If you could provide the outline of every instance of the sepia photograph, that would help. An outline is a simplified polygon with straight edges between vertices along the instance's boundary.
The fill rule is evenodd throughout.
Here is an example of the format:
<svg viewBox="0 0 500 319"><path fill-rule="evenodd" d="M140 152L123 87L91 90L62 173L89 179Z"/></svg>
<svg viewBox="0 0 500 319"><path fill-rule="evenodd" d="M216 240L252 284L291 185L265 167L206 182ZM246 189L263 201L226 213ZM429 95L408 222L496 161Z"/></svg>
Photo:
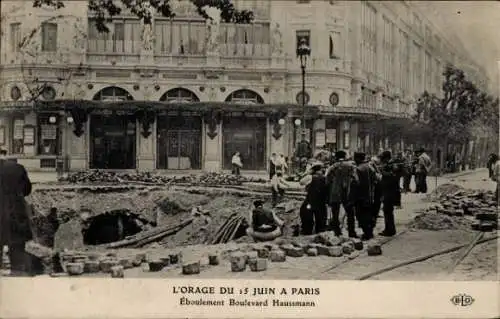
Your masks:
<svg viewBox="0 0 500 319"><path fill-rule="evenodd" d="M314 307L314 302L299 297L321 295L316 281L399 281L498 282L498 227L500 200L499 108L500 74L500 1L179 0L1 0L0 93L0 281L14 278L56 282L62 280L105 279L116 282L122 279L181 279L167 289L181 306L222 306L208 294L233 294L232 290L209 284L209 280L267 281L251 286L238 286L239 294L270 297L264 301L228 299L221 305L249 306ZM469 307L477 298L459 289L443 301L451 306ZM310 284L289 287L290 299L278 298L280 288L265 284L281 280L300 280Z"/></svg>

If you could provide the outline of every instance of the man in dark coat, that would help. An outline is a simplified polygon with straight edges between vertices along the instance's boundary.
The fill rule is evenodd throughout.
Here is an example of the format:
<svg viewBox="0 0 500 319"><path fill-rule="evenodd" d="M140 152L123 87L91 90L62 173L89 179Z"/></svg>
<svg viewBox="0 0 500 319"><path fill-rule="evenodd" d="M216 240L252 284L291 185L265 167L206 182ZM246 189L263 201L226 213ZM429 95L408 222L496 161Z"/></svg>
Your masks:
<svg viewBox="0 0 500 319"><path fill-rule="evenodd" d="M354 160L357 166L357 172L359 180L356 189L356 216L363 232L362 239L367 240L373 238L373 222L372 209L375 199L375 187L378 182L377 175L375 170L366 159L366 153L354 153Z"/></svg>
<svg viewBox="0 0 500 319"><path fill-rule="evenodd" d="M31 259L25 251L25 243L33 238L31 226L30 217L27 210L28 208L24 198L30 194L32 186L24 167L17 163L0 158L0 248L0 262L2 259L3 247L8 245L11 268L11 274L14 276L28 275L31 271L30 263Z"/></svg>
<svg viewBox="0 0 500 319"><path fill-rule="evenodd" d="M411 150L407 149L405 152L404 156L404 160L406 167L406 173L403 177L403 190L406 194L406 192L411 192L411 188L410 188L412 177L412 162L413 160Z"/></svg>
<svg viewBox="0 0 500 319"><path fill-rule="evenodd" d="M381 188L383 200L383 207L385 227L383 231L378 235L389 237L396 235L396 229L394 215L394 207L400 203L401 193L399 182L404 172L403 164L392 160L390 151L384 151L380 157L382 164L381 172L382 176L381 183Z"/></svg>
<svg viewBox="0 0 500 319"><path fill-rule="evenodd" d="M306 139L306 136L303 132L301 135L301 141L298 143L295 154L297 166L301 172L304 172L307 162L312 156L312 150L310 144Z"/></svg>
<svg viewBox="0 0 500 319"><path fill-rule="evenodd" d="M356 168L353 162L346 159L346 152L342 151L337 151L335 155L336 159L336 163L331 166L326 173L326 182L328 189L328 203L331 207L332 213L331 227L336 236L340 236L342 232L340 225L339 215L340 211L340 205L342 204L347 216L347 222L349 237L356 238L357 236L355 230L355 219L354 204L352 198L351 188L358 183L358 178Z"/></svg>
<svg viewBox="0 0 500 319"><path fill-rule="evenodd" d="M381 185L380 181L382 176L380 171L381 165L379 156L375 156L370 159L369 164L371 168L375 171L377 178L379 182L375 184L374 189L374 201L372 205L371 212L372 225L372 229L374 229L376 225L380 210L382 206L382 194Z"/></svg>
<svg viewBox="0 0 500 319"><path fill-rule="evenodd" d="M300 209L301 226L302 234L305 235L309 235L313 233L313 227L316 233L320 233L326 231L327 215L327 196L326 179L322 171L323 163L317 162L312 164L309 174L301 180L301 184L307 184L306 188L307 194L305 199ZM303 181L307 179L307 183Z"/></svg>

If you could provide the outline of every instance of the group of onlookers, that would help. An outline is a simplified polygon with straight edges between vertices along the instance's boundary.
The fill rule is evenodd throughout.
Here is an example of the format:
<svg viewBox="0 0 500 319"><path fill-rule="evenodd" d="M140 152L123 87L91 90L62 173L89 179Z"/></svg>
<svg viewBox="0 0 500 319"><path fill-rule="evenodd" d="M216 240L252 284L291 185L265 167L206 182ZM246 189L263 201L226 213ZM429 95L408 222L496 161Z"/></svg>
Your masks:
<svg viewBox="0 0 500 319"><path fill-rule="evenodd" d="M410 191L411 179L415 178L415 193L427 193L426 179L432 165L430 158L423 148L415 152L408 150L393 157L391 151L384 151L378 155L369 157L363 152L355 152L352 158L344 151L337 151L333 155L324 149L316 153L313 160L309 159L306 164L305 171L301 176L300 183L306 190L306 196L300 208L300 233L307 235L331 230L337 235L342 235L342 224L340 218L340 207L344 208L348 236L357 238L356 227L356 220L363 233L360 238L367 240L374 237L374 230L381 208L384 214L384 230L378 235L385 236L392 236L396 234L396 227L394 217L394 209L401 206L401 193ZM285 189L289 186L283 177L287 169L286 162L273 153L270 163L270 175L273 207L284 197ZM275 226L268 228L274 231L280 227L275 213L270 210L264 213L263 203L259 202L253 213L257 215L267 215L266 221ZM252 226L259 229L259 222ZM251 217L255 221L262 219ZM403 187L400 186L403 179Z"/></svg>

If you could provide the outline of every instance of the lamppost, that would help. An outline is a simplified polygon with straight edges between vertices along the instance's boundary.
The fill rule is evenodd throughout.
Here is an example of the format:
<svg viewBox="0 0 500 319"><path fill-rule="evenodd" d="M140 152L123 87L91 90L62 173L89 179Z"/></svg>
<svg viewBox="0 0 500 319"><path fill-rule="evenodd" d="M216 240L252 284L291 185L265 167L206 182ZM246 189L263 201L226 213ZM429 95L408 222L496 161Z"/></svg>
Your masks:
<svg viewBox="0 0 500 319"><path fill-rule="evenodd" d="M310 56L311 50L307 43L306 39L302 38L297 49L297 56L299 57L300 61L301 72L302 78L302 89L301 93L302 97L301 99L302 109L302 120L303 132L301 133L305 133L306 129L305 112L306 97L305 86L305 72L307 60L307 57Z"/></svg>

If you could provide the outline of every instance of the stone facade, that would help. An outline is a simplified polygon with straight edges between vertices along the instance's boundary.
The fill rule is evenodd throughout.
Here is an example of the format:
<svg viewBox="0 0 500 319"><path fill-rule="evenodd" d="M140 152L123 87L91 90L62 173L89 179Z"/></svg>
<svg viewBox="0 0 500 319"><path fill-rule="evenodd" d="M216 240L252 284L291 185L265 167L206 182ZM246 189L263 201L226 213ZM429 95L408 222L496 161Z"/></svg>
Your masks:
<svg viewBox="0 0 500 319"><path fill-rule="evenodd" d="M437 91L439 75L434 67L429 75L425 66L421 66L421 77L404 89L401 58L402 43L396 35L387 40L383 37L386 19L398 35L402 31L423 49L410 57L429 52L442 68L453 58L454 48L446 40L446 35L434 30L429 22L425 22L440 38L443 44L438 49L412 21L416 13L407 2L316 1L312 2L245 0L235 4L255 11L257 21L251 26L235 26L218 21L216 9L206 13L217 18L207 21L201 19L188 1L173 2L178 17L192 22L167 22L157 15L150 25L123 19L111 28L113 36L103 37L92 33L85 1L73 1L60 11L32 8L30 1L2 1L2 29L7 30L2 40L1 100L16 106L33 98L33 92L43 82L54 89L56 95L40 98L90 100L107 87L117 87L128 92L134 101L159 101L166 92L178 88L191 91L200 102L220 102L222 106L233 92L243 90L254 92L267 104L297 104L297 96L302 90L300 64L295 52L298 38L306 34L312 50L307 62L305 90L310 98L308 104L321 107L323 115L315 119L311 129L315 147L322 145L329 130L337 149L346 147L352 152L360 149L373 151L378 146L360 147L366 143L376 144L372 139L358 136L360 121L375 123L377 116L405 118L409 116L415 97L423 91L426 77L432 77L432 91ZM0 114L0 126L3 130L3 147L13 153L14 118L23 117L24 124L36 127L34 141L23 145L21 154L13 154L30 169L41 169L41 158L53 158L57 155L39 155L37 112L20 113L11 107ZM62 110L58 121L60 153L70 155L72 170L89 168L91 121L86 122L83 135L75 136L72 124L64 120L69 115ZM214 128L218 134L213 139L208 137L207 122L202 125L201 149L202 170L221 170L224 154L223 121ZM272 153L283 153L291 157L294 147L295 117L287 115L279 138L273 137L270 119L266 118L266 159ZM157 130L155 121L147 138L140 134L140 125L136 126L136 168L143 170L157 169ZM365 68L367 40L370 31L375 35L376 51L374 73ZM369 5L374 14L374 21L366 24L363 5ZM51 34L44 28L47 23L55 25L54 40L46 40ZM30 33L35 34L21 50L15 47ZM164 34L175 27L181 39L174 44L175 33ZM13 98L13 87L20 89L21 97ZM392 51L394 60L387 62L383 56ZM401 141L392 140L391 147L397 144L402 147ZM372 94L373 98L364 99L362 94ZM368 31L370 23L374 24L376 30ZM53 41L55 53L49 49Z"/></svg>

